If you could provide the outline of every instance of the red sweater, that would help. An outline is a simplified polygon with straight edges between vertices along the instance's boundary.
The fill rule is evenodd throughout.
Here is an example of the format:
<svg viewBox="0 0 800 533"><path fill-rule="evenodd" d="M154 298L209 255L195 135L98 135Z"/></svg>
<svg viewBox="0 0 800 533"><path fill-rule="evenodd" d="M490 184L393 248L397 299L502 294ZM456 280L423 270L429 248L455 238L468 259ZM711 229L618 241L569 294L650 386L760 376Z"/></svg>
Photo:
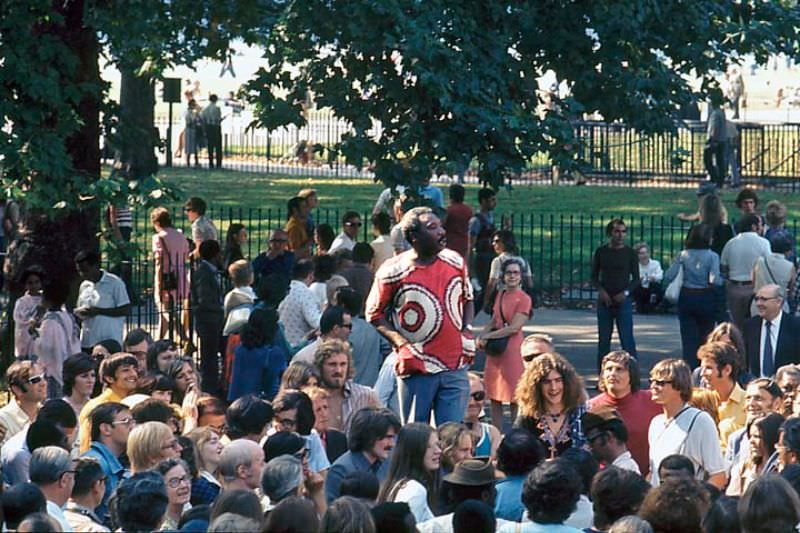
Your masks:
<svg viewBox="0 0 800 533"><path fill-rule="evenodd" d="M626 426L629 436L627 446L633 458L639 466L642 476L646 476L649 471L649 452L648 433L650 422L654 417L662 412L662 407L651 400L650 390L640 390L618 399L604 393L590 400L590 410L600 407L612 407L617 410Z"/></svg>

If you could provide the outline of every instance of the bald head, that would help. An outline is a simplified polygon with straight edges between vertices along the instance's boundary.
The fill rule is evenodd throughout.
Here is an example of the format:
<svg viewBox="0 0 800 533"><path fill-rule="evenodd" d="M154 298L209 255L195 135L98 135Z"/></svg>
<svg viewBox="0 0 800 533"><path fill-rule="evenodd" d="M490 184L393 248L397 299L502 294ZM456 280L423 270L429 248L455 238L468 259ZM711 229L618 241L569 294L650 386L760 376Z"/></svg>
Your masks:
<svg viewBox="0 0 800 533"><path fill-rule="evenodd" d="M537 356L543 353L550 353L554 351L552 339L549 335L537 333L528 336L523 340L520 351L521 355L524 361L528 362Z"/></svg>
<svg viewBox="0 0 800 533"><path fill-rule="evenodd" d="M219 467L219 472L227 488L255 489L259 485L261 474L264 464L264 450L256 443L248 439L236 439L224 448L220 458Z"/></svg>

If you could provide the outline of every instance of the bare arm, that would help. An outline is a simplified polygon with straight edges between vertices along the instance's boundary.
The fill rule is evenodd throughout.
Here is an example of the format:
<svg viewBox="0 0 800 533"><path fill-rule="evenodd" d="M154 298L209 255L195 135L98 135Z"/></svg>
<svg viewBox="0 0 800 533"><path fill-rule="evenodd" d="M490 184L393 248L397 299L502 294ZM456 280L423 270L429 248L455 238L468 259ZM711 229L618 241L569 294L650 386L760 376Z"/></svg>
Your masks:
<svg viewBox="0 0 800 533"><path fill-rule="evenodd" d="M387 339L394 349L396 349L408 343L408 342L393 326L386 318L382 317L375 320L373 323L377 331Z"/></svg>
<svg viewBox="0 0 800 533"><path fill-rule="evenodd" d="M487 340L506 337L515 334L520 331L528 319L528 315L521 313L516 313L513 318L510 324L496 330L493 330L481 335L481 340Z"/></svg>

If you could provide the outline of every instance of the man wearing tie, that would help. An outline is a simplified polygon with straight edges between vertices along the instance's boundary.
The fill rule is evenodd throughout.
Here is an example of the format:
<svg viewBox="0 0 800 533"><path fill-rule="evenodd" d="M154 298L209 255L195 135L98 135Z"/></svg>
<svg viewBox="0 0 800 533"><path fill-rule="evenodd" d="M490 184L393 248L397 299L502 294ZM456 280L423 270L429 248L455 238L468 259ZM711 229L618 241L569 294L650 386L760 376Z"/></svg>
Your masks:
<svg viewBox="0 0 800 533"><path fill-rule="evenodd" d="M745 321L743 335L744 333L748 364L751 372L758 377L771 377L780 366L800 361L800 322L790 315L783 313L782 307L785 296L784 290L777 285L772 284L761 287L753 297L758 311L758 315Z"/></svg>

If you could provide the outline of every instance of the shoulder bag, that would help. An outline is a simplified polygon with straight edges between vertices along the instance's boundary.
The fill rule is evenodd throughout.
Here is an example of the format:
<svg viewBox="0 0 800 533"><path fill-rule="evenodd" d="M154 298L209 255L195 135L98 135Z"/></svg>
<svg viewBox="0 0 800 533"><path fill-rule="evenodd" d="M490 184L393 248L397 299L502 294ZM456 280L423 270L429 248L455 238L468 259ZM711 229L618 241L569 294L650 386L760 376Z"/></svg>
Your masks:
<svg viewBox="0 0 800 533"><path fill-rule="evenodd" d="M679 269L677 275L667 287L664 294L664 298L670 303L675 304L679 301L680 293L683 283L683 266L680 255L678 259L679 265Z"/></svg>
<svg viewBox="0 0 800 533"><path fill-rule="evenodd" d="M488 356L499 356L503 354L507 348L509 340L509 336L497 338L487 340L484 350ZM504 290L500 292L499 310L502 323L502 327L506 327L508 324L502 310L502 302L505 291ZM500 328L493 328L492 331L493 331Z"/></svg>

